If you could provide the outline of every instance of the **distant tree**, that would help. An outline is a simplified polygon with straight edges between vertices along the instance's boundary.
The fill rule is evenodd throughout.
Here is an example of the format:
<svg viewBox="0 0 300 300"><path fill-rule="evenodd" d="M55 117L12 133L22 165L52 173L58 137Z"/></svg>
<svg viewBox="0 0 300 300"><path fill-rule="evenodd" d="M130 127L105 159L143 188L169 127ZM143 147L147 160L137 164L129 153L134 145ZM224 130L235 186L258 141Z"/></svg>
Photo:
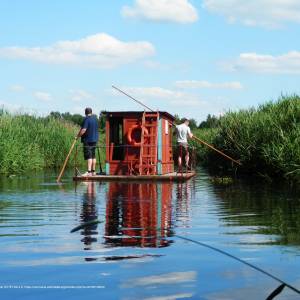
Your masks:
<svg viewBox="0 0 300 300"><path fill-rule="evenodd" d="M208 114L206 121L202 121L199 125L198 128L213 128L217 127L220 121L219 122L219 118L213 115Z"/></svg>
<svg viewBox="0 0 300 300"><path fill-rule="evenodd" d="M197 128L197 121L195 119L191 118L189 120L189 126L192 130L193 129ZM178 114L175 114L174 116L175 120L174 122L175 124L179 124L183 123L183 122L185 118L180 117Z"/></svg>
<svg viewBox="0 0 300 300"><path fill-rule="evenodd" d="M61 113L57 111L53 112L55 111L51 111L49 116L53 118L60 119L61 117Z"/></svg>
<svg viewBox="0 0 300 300"><path fill-rule="evenodd" d="M72 121L80 126L81 126L84 118L82 115L78 114L74 114L72 117Z"/></svg>
<svg viewBox="0 0 300 300"><path fill-rule="evenodd" d="M56 111L52 111L51 113L50 111L49 117L58 119L62 119L73 123L79 125L80 127L82 123L84 118L82 115L78 114L73 114L75 115L68 113L70 112L61 113Z"/></svg>
<svg viewBox="0 0 300 300"><path fill-rule="evenodd" d="M192 130L196 128L197 128L197 121L195 119L191 118L189 120L189 126Z"/></svg>
<svg viewBox="0 0 300 300"><path fill-rule="evenodd" d="M174 122L175 124L179 124L181 119L178 114L175 114L174 117L175 118Z"/></svg>
<svg viewBox="0 0 300 300"><path fill-rule="evenodd" d="M78 114L71 114L68 112L62 114L62 118L66 120L74 123L80 126L81 126L84 119L84 117L82 115Z"/></svg>

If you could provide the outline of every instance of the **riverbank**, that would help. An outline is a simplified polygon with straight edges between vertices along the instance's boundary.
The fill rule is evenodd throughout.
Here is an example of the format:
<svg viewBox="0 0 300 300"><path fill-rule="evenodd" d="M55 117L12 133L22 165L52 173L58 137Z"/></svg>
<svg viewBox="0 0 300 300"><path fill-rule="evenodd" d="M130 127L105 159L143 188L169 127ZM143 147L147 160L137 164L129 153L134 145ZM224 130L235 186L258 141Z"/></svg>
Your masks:
<svg viewBox="0 0 300 300"><path fill-rule="evenodd" d="M219 119L217 125L213 128L196 129L194 134L232 157L240 160L242 164L238 169L240 173L251 175L255 174L263 177L269 181L277 181L275 180L287 181L291 183L300 183L300 96L290 96L286 97L282 97L275 102L268 102L258 107L227 113ZM191 143L196 147L197 159L203 164L212 168L218 169L226 172L235 168L231 163L218 154L206 147L200 145L194 141Z"/></svg>
<svg viewBox="0 0 300 300"><path fill-rule="evenodd" d="M198 137L219 149L232 157L241 161L242 166L238 168L238 174L244 174L250 176L256 175L264 177L267 181L285 181L296 184L300 182L300 96L291 96L281 98L275 102L269 102L258 107L227 113L214 123L214 127L193 129L194 134ZM78 125L65 120L49 116L44 118L26 115L11 115L1 111L0 118L0 174L19 174L31 170L40 170L44 168L60 168L79 129ZM197 162L212 169L216 172L228 173L236 170L236 166L215 152L193 140L191 144L196 148ZM104 162L105 150L101 147L101 161ZM100 133L100 145L104 144L104 134ZM79 165L83 163L82 155L78 155ZM74 155L71 155L70 166L73 162Z"/></svg>
<svg viewBox="0 0 300 300"><path fill-rule="evenodd" d="M45 118L27 115L12 115L8 113L2 112L0 116L0 172L3 174L19 174L29 170L40 170L46 168L53 168L61 166L79 129L79 127L69 122L49 117Z"/></svg>
<svg viewBox="0 0 300 300"><path fill-rule="evenodd" d="M78 125L70 121L50 115L46 117L41 117L24 114L15 114L13 115L2 110L0 113L0 174L10 175L13 174L23 174L28 171L35 171L45 169L61 168L68 152L80 128ZM86 167L83 158L81 145L78 140L78 149L77 162L78 166ZM105 149L101 148L100 153L102 164L105 157ZM105 139L103 132L100 132L100 144L102 145ZM75 158L74 152L70 158L69 165L72 166Z"/></svg>

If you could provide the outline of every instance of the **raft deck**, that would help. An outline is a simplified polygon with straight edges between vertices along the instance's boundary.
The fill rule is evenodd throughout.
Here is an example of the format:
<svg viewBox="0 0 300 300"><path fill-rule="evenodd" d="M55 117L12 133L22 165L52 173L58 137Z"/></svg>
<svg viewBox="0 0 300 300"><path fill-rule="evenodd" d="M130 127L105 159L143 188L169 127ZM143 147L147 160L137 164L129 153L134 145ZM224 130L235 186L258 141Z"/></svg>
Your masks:
<svg viewBox="0 0 300 300"><path fill-rule="evenodd" d="M74 176L73 179L75 181L116 181L114 180L121 181L185 181L191 178L196 175L196 171L190 171L188 172L174 172L161 175L106 175L84 176Z"/></svg>

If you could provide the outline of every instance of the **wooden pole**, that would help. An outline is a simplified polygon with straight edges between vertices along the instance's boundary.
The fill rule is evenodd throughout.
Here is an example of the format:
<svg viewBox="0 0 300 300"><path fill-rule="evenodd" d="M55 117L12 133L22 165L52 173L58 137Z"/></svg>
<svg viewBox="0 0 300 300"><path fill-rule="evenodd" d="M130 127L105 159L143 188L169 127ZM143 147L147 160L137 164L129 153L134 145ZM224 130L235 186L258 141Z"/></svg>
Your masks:
<svg viewBox="0 0 300 300"><path fill-rule="evenodd" d="M223 156L238 164L239 165L243 165L240 162L232 158L221 151L217 149L211 145L202 140L195 136L193 136L193 140L194 139L199 142L203 144L217 152Z"/></svg>
<svg viewBox="0 0 300 300"><path fill-rule="evenodd" d="M58 184L61 180L61 178L65 170L66 166L71 154L76 143L78 138L76 137L73 142L70 149L68 154L61 169L59 176L58 176L56 181L57 181Z"/></svg>
<svg viewBox="0 0 300 300"><path fill-rule="evenodd" d="M195 136L193 136L194 139L210 148L225 157L238 164L238 165L242 165L240 162L232 158L221 151L215 148L211 145L200 139ZM125 95L133 100L144 107L151 111L155 111L153 110L144 104L140 101L134 98L125 92L113 85L112 86L112 87L121 93ZM171 123L172 126L176 126L175 124Z"/></svg>

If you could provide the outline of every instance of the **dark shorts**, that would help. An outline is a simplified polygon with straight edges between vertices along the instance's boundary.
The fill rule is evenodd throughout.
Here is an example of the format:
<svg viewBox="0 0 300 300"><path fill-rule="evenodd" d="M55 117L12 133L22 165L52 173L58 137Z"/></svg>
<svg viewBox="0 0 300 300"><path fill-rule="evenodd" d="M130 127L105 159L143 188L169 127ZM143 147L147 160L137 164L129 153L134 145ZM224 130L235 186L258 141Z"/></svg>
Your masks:
<svg viewBox="0 0 300 300"><path fill-rule="evenodd" d="M93 143L84 143L83 146L84 159L86 160L90 159L94 159L96 157L95 154L96 146L96 142L91 142Z"/></svg>
<svg viewBox="0 0 300 300"><path fill-rule="evenodd" d="M184 156L188 154L189 153L188 150L188 144L186 143L179 143L177 144L178 150L178 155L180 156L184 155Z"/></svg>

